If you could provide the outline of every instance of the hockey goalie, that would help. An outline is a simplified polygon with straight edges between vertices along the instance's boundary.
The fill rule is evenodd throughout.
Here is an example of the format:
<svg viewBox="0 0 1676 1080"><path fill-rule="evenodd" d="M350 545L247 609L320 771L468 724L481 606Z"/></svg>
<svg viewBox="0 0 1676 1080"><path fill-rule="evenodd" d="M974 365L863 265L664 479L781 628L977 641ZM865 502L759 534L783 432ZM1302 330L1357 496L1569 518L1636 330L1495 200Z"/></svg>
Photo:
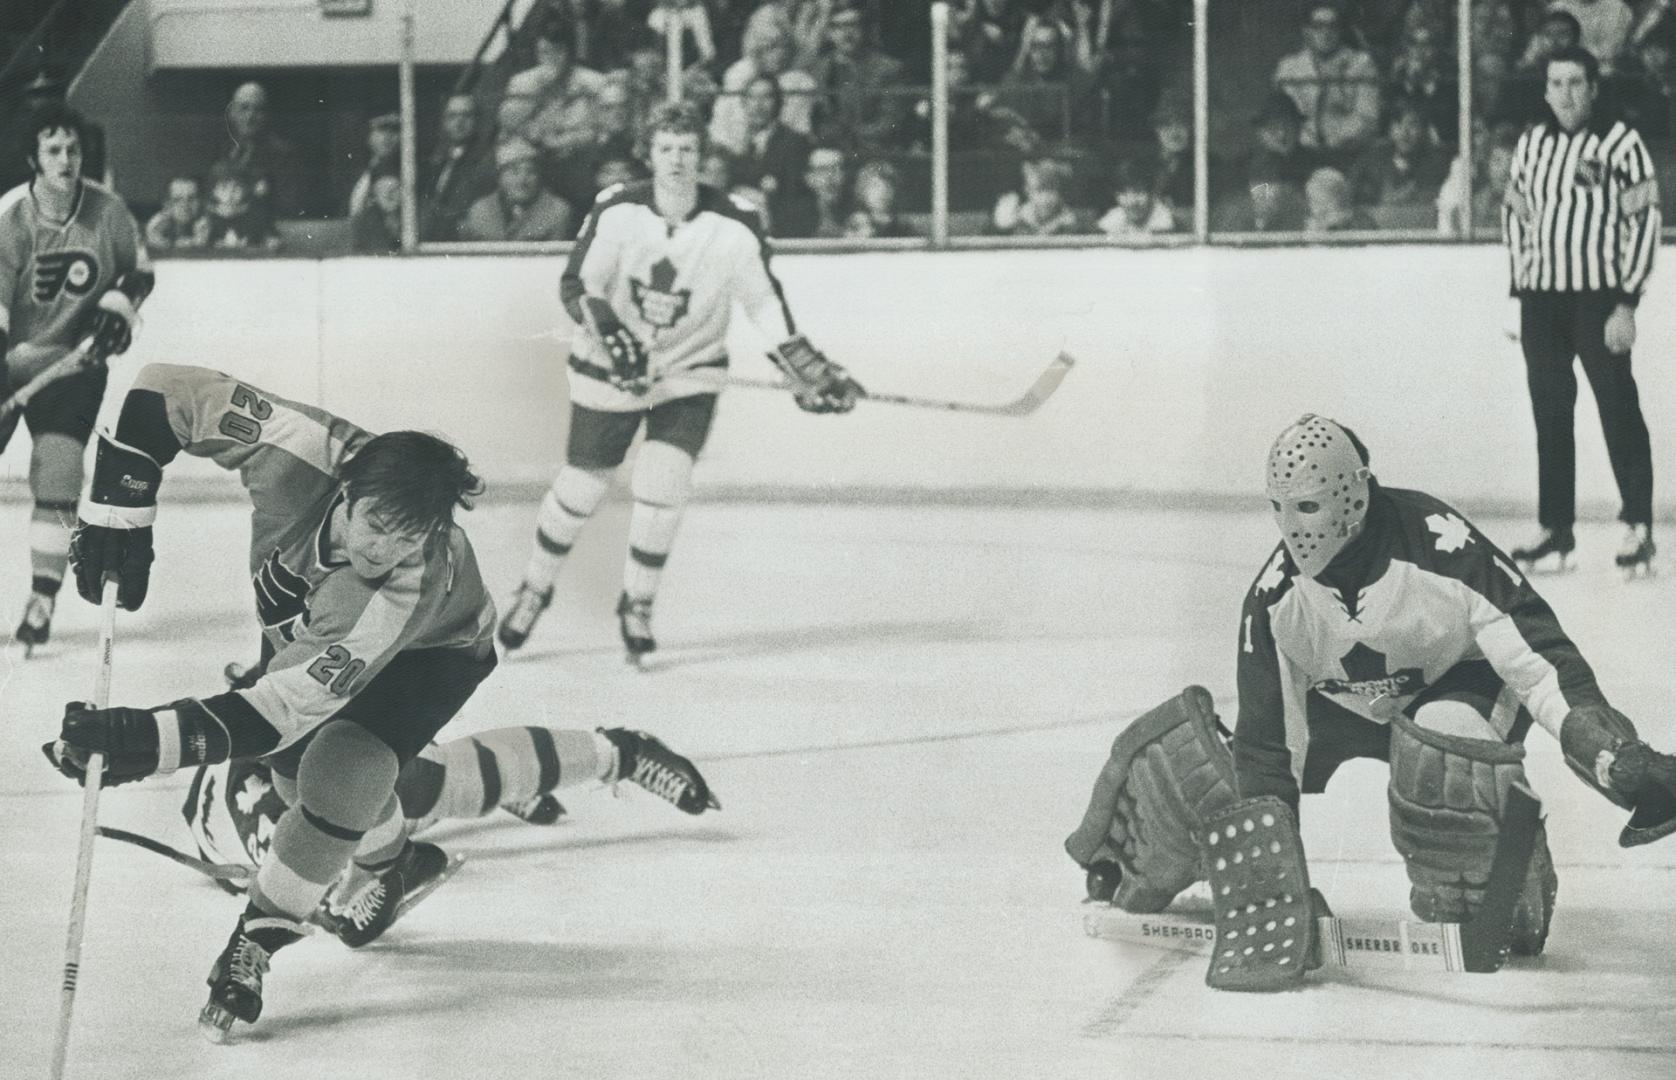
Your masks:
<svg viewBox="0 0 1676 1080"><path fill-rule="evenodd" d="M1301 795L1322 792L1341 763L1361 757L1390 763L1387 797L1391 838L1408 871L1411 910L1424 922L1468 923L1483 907L1500 840L1518 806L1533 806L1524 765L1526 734L1535 726L1557 739L1566 761L1583 781L1631 814L1618 839L1626 847L1650 843L1676 831L1676 759L1644 743L1632 722L1609 704L1591 669L1550 608L1510 560L1454 509L1424 492L1382 487L1370 472L1368 450L1348 427L1308 414L1278 436L1267 457L1267 491L1281 537L1244 600L1237 657L1239 717L1226 738L1208 691L1195 685L1134 721L1115 739L1082 821L1064 846L1086 873L1089 897L1133 913L1157 913L1197 880L1210 881L1218 939L1206 981L1218 989L1271 990L1294 986L1318 960L1312 938L1327 902L1311 886L1297 818ZM1545 947L1558 890L1557 875L1539 822L1505 936L1514 955L1538 955ZM1249 948L1223 948L1236 934L1253 940Z"/></svg>

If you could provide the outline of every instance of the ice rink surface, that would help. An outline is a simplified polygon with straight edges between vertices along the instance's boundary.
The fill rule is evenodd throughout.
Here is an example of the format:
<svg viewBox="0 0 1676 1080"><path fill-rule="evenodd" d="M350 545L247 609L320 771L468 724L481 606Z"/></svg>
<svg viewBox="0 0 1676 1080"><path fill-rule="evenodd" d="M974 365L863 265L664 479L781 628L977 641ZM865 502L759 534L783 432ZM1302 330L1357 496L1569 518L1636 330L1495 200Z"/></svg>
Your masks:
<svg viewBox="0 0 1676 1080"><path fill-rule="evenodd" d="M1533 731L1529 770L1545 805L1561 890L1548 953L1486 977L1314 972L1303 990L1269 997L1207 990L1202 957L1092 940L1081 934L1082 875L1062 851L1112 739L1128 720L1196 681L1210 687L1230 723L1239 602L1275 539L1267 514L1106 507L1082 509L699 503L690 508L657 608L660 649L646 674L623 664L612 615L628 507L609 503L582 539L538 634L481 689L447 735L514 724L645 728L700 763L725 809L694 820L633 787L565 793L570 818L546 830L501 815L437 828L431 838L468 858L462 871L376 945L355 953L319 934L277 956L262 1020L224 1048L206 1044L194 1028L207 971L243 904L158 856L102 840L97 849L69 1069L75 1077L236 1077L246 1080L489 1078L1005 1078L1364 1077L1368 1078L1676 1078L1676 840L1626 852L1614 842L1623 814L1569 775L1551 738ZM27 664L9 639L0 662L0 767L1 1076L45 1076L56 1013L81 793L47 768L37 748L93 679L97 611L65 592L52 643ZM231 502L171 505L165 492L149 603L119 622L113 702L145 706L220 689L223 664L253 658L256 638L245 569L246 509ZM1581 571L1539 583L1613 699L1657 746L1675 747L1676 573L1627 585L1610 566L1616 527L1581 527ZM1405 914L1407 879L1388 837L1383 765L1355 763L1303 807L1312 876L1341 915ZM514 586L528 548L534 505L499 500L466 519L498 601ZM178 812L186 781L176 777L106 792L100 820L189 846ZM0 503L0 613L9 628L24 603L26 504ZM1524 538L1510 522L1479 522L1503 547Z"/></svg>

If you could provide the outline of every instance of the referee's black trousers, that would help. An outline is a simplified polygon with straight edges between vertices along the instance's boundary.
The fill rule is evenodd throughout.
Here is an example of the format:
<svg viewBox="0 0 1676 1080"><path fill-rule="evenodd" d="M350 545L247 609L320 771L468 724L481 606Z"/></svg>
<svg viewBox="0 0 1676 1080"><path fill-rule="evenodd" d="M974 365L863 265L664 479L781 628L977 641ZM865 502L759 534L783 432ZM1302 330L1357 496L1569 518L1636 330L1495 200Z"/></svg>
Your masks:
<svg viewBox="0 0 1676 1080"><path fill-rule="evenodd" d="M1575 521L1575 465L1574 412L1577 390L1573 358L1580 359L1598 407L1606 446L1622 502L1621 521L1651 524L1653 478L1649 434L1640 406L1629 353L1612 354L1604 343L1604 326L1620 296L1605 292L1532 292L1521 294L1521 338L1536 429L1539 473L1539 524L1546 528L1569 528Z"/></svg>

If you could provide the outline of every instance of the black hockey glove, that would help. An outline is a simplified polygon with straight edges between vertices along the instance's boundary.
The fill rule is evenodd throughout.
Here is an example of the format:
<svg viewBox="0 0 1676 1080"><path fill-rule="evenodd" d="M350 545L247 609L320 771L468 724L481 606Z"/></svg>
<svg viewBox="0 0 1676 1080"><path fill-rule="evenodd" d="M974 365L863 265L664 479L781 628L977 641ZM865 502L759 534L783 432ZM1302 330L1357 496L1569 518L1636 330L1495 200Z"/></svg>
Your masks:
<svg viewBox="0 0 1676 1080"><path fill-rule="evenodd" d="M151 775L225 761L231 753L231 739L226 727L197 700L184 699L153 710L126 708L91 709L85 702L67 703L58 741L42 745L43 754L61 774L84 784L89 757L95 752L104 753L104 784L115 785L145 778Z"/></svg>
<svg viewBox="0 0 1676 1080"><path fill-rule="evenodd" d="M109 575L119 580L118 602L125 610L138 610L146 597L153 554L151 526L156 514L156 498L161 479L161 468L148 455L99 435L94 470L89 493L71 541L70 557L74 570L78 594L91 603L100 603L104 579Z"/></svg>
<svg viewBox="0 0 1676 1080"><path fill-rule="evenodd" d="M866 391L842 366L833 362L812 345L804 335L796 334L769 353L769 358L788 378L795 402L799 408L812 413L844 413L852 410Z"/></svg>
<svg viewBox="0 0 1676 1080"><path fill-rule="evenodd" d="M134 708L91 709L85 702L67 703L59 740L42 746L43 752L60 774L85 785L88 760L94 752L104 753L104 786L113 786L141 779L158 770L159 736L157 720L152 712Z"/></svg>
<svg viewBox="0 0 1676 1080"><path fill-rule="evenodd" d="M154 559L152 530L150 526L134 528L110 528L79 521L72 534L69 556L73 567L78 594L91 603L101 603L104 579L109 575L118 581L117 604L125 610L134 611L142 605L148 591L150 567Z"/></svg>
<svg viewBox="0 0 1676 1080"><path fill-rule="evenodd" d="M101 358L123 354L131 345L134 327L138 319L138 309L154 285L154 275L149 271L136 270L119 275L113 286L100 296L91 325L95 355Z"/></svg>
<svg viewBox="0 0 1676 1080"><path fill-rule="evenodd" d="M589 297L582 301L589 326L610 358L611 368L608 378L612 385L621 390L638 395L646 393L650 387L648 354L643 344L627 326L623 324L609 304L603 300Z"/></svg>

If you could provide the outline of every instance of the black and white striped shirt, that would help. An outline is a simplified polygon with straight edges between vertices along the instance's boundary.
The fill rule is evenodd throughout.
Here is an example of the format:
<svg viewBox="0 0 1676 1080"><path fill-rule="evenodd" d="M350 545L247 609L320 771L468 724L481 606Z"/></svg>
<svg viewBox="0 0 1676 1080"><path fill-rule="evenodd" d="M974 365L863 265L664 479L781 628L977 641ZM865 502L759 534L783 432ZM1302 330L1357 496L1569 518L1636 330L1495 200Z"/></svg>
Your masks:
<svg viewBox="0 0 1676 1080"><path fill-rule="evenodd" d="M1631 303L1638 298L1653 267L1661 226L1658 189L1651 158L1639 134L1620 120L1591 121L1572 134L1559 129L1550 119L1527 128L1515 147L1502 213L1504 238L1510 255L1513 292L1621 291Z"/></svg>

